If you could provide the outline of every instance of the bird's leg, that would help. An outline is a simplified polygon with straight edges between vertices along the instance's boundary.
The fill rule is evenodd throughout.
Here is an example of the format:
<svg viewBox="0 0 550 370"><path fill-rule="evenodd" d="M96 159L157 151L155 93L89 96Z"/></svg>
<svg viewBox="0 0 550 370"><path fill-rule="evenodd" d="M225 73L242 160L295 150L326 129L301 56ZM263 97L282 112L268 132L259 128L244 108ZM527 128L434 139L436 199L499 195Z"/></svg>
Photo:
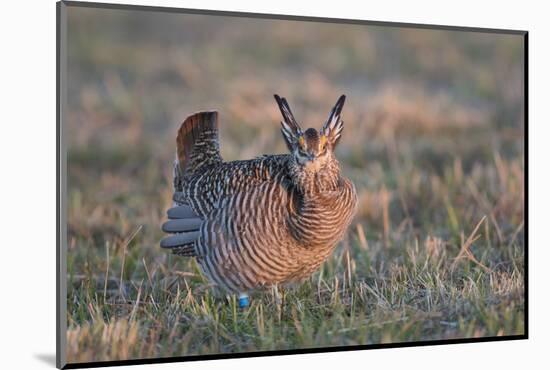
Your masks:
<svg viewBox="0 0 550 370"><path fill-rule="evenodd" d="M282 303L281 296L279 293L279 288L277 284L276 284L272 286L273 292L274 300L277 306L280 306Z"/></svg>
<svg viewBox="0 0 550 370"><path fill-rule="evenodd" d="M279 322L283 319L284 303L284 299L285 293L284 289L276 284L273 287L274 299L277 309L278 314Z"/></svg>
<svg viewBox="0 0 550 370"><path fill-rule="evenodd" d="M249 297L247 293L242 293L241 291L238 298L239 308L243 309L248 307L250 302L249 301Z"/></svg>
<svg viewBox="0 0 550 370"><path fill-rule="evenodd" d="M284 318L285 298L286 296L286 291L284 287L281 287L281 320L283 320Z"/></svg>

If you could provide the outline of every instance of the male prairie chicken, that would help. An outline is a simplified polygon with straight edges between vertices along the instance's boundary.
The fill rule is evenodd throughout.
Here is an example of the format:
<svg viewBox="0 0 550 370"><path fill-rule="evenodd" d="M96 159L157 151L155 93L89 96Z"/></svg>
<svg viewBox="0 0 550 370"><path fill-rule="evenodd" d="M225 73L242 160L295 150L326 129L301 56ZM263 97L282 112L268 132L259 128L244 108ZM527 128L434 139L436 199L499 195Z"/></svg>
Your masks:
<svg viewBox="0 0 550 370"><path fill-rule="evenodd" d="M355 211L357 200L355 188L351 181L342 176L334 151L344 129L341 114L345 99L343 94L338 100L321 130L310 128L304 131L295 119L285 98L274 95L283 117L281 132L291 154L279 155L266 155L250 160L224 162L219 153L218 112L200 112L187 117L177 134L177 158L174 164L174 207L168 210L168 221L163 224L163 231L173 234L161 240L161 247L171 249L176 255L195 257L208 280L225 291L241 294L242 304L247 305L246 292L276 285L283 285L299 281L311 275L331 253L349 225Z"/></svg>

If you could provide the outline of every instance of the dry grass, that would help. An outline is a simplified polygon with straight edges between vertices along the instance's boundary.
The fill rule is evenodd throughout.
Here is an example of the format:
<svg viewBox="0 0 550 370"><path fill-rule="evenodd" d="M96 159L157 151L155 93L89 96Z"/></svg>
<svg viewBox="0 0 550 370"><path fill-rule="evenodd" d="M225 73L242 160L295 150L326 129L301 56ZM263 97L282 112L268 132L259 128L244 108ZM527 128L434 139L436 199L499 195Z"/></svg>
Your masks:
<svg viewBox="0 0 550 370"><path fill-rule="evenodd" d="M521 37L484 34L236 19L168 14L147 15L142 13L69 8L69 167L68 340L68 360L74 362L200 354L523 334L524 329L524 173L522 67ZM274 292L256 293L248 310L238 310L234 299L215 298L193 261L171 256L159 248L160 228L171 198L171 167L177 126L189 112L217 107L222 118L222 155L227 159L242 159L266 153L282 153L285 149L278 127L279 115L272 99L273 92L287 96L303 125L320 127L338 94L347 93L345 133L337 153L345 173L356 183L360 198L359 212L344 241L320 271L279 299Z"/></svg>

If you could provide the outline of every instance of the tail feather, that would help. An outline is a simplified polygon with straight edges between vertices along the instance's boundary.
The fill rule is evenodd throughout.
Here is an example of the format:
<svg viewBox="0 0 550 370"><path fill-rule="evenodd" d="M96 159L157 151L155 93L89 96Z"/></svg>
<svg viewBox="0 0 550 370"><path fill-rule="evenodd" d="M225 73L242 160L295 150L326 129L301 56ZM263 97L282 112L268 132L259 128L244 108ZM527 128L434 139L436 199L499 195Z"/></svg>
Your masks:
<svg viewBox="0 0 550 370"><path fill-rule="evenodd" d="M177 138L177 159L180 175L185 176L192 174L202 167L218 163L222 161L219 149L218 132L218 113L214 111L199 112L187 117L178 131Z"/></svg>
<svg viewBox="0 0 550 370"><path fill-rule="evenodd" d="M171 249L174 254L185 256L196 256L195 243L200 234L200 227L203 221L196 213L185 197L184 189L188 178L202 168L223 162L219 151L218 132L218 113L214 111L196 113L186 118L179 129L176 140L177 150L173 168L174 184L174 205L168 212L168 220L162 226L163 231L172 235L168 236L161 240L160 245L163 248Z"/></svg>

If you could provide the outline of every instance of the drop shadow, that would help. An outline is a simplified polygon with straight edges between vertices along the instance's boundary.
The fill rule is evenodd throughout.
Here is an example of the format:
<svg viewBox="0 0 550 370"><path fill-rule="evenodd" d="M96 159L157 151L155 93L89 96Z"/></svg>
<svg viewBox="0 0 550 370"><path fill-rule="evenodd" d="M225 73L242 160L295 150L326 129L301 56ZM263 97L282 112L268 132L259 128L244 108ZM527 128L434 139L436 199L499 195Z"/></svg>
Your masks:
<svg viewBox="0 0 550 370"><path fill-rule="evenodd" d="M34 357L39 360L48 365L53 366L51 367L56 367L56 355L54 354L34 354Z"/></svg>

